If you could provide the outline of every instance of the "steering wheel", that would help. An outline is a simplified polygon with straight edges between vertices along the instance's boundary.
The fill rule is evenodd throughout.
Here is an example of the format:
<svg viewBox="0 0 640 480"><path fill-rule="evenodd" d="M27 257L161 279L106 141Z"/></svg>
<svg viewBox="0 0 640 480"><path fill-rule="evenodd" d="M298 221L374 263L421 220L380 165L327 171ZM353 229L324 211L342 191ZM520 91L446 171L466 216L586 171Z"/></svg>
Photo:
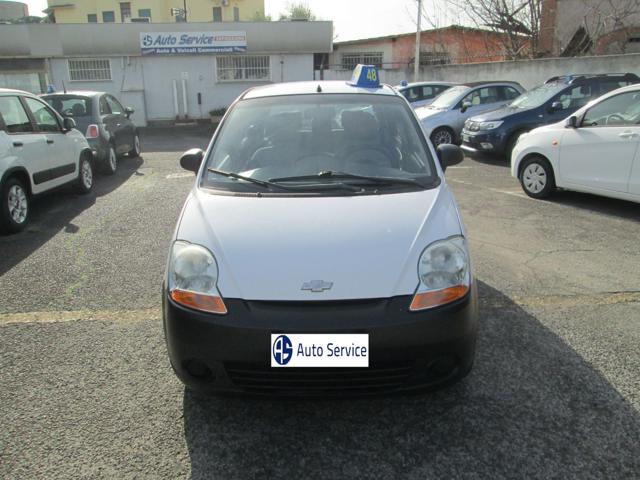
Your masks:
<svg viewBox="0 0 640 480"><path fill-rule="evenodd" d="M612 114L608 116L607 115L605 122L606 126L607 125L611 124L612 119L616 119L620 122L615 124L624 124L625 122L625 120L621 115L617 114Z"/></svg>
<svg viewBox="0 0 640 480"><path fill-rule="evenodd" d="M299 163L309 158L313 158L318 157L323 158L335 158L335 154L332 153L327 151L323 151L321 152L308 153L300 157L295 160L296 163Z"/></svg>

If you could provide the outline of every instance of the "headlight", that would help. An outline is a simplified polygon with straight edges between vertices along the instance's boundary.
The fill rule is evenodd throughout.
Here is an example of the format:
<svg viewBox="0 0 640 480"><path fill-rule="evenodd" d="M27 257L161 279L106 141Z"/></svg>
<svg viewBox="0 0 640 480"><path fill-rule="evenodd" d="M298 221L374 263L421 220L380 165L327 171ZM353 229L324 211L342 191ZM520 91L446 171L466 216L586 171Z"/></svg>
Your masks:
<svg viewBox="0 0 640 480"><path fill-rule="evenodd" d="M227 309L217 289L218 271L215 259L209 250L201 246L183 241L175 241L172 247L168 275L168 284L170 297L176 302L187 307L211 313L226 314Z"/></svg>
<svg viewBox="0 0 640 480"><path fill-rule="evenodd" d="M428 246L423 252L418 264L419 285L411 304L410 311L416 311L431 308L451 302L466 295L470 288L471 279L468 253L465 241L462 236L456 236L448 239L437 241Z"/></svg>
<svg viewBox="0 0 640 480"><path fill-rule="evenodd" d="M490 121L488 122L480 122L478 126L480 131L481 130L492 130L497 128L503 124L505 122L501 121Z"/></svg>

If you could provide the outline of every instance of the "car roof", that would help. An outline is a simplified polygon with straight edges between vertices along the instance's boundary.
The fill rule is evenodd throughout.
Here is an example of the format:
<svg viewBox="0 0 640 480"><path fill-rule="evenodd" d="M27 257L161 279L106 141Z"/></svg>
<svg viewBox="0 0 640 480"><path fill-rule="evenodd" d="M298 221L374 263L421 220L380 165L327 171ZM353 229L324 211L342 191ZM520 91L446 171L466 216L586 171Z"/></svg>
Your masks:
<svg viewBox="0 0 640 480"><path fill-rule="evenodd" d="M398 85L394 88L401 90L418 86L443 85L448 86L454 86L459 84L453 82L439 81L424 81L422 82L412 82L405 85Z"/></svg>
<svg viewBox="0 0 640 480"><path fill-rule="evenodd" d="M16 94L32 96L36 96L35 94L25 91L15 89L1 88L0 89L0 95L6 94L10 94L14 95Z"/></svg>
<svg viewBox="0 0 640 480"><path fill-rule="evenodd" d="M552 83L576 84L583 83L587 83L590 81L597 81L605 79L618 80L618 79L631 81L640 82L640 77L632 73L593 73L591 74L573 74L561 75L552 77L545 81L545 84Z"/></svg>
<svg viewBox="0 0 640 480"><path fill-rule="evenodd" d="M395 96L399 96L399 93L391 86L383 84L378 88L365 88L354 86L345 81L303 81L297 82L280 83L251 88L242 95L241 99L247 99L288 95L295 95L316 94L329 93L369 94Z"/></svg>
<svg viewBox="0 0 640 480"><path fill-rule="evenodd" d="M466 86L472 88L483 86L502 85L506 85L522 87L518 82L512 81L479 81L475 82L468 82L459 84L459 85Z"/></svg>
<svg viewBox="0 0 640 480"><path fill-rule="evenodd" d="M106 92L93 91L83 90L75 90L73 91L48 93L42 96L81 96L90 97L99 96L105 94Z"/></svg>

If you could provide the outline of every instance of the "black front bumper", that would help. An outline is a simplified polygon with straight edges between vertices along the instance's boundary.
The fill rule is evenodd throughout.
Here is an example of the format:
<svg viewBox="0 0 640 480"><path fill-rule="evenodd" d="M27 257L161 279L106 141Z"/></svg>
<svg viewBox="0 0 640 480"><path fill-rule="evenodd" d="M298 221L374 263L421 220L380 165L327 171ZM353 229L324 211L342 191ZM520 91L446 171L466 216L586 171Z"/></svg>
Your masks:
<svg viewBox="0 0 640 480"><path fill-rule="evenodd" d="M464 129L461 135L461 148L466 151L472 153L501 154L505 152L507 137L506 133L499 129L492 131L471 131ZM486 148L481 145L484 144L491 144L491 148Z"/></svg>
<svg viewBox="0 0 640 480"><path fill-rule="evenodd" d="M171 363L177 375L190 388L206 391L285 395L328 395L363 394L435 388L464 377L471 368L474 358L477 329L477 295L475 285L471 292L464 298L445 306L421 312L409 312L411 295L384 299L313 302L272 302L225 299L229 314L220 316L190 310L174 303L164 290L163 314L165 334ZM271 333L369 333L370 368L271 368Z"/></svg>

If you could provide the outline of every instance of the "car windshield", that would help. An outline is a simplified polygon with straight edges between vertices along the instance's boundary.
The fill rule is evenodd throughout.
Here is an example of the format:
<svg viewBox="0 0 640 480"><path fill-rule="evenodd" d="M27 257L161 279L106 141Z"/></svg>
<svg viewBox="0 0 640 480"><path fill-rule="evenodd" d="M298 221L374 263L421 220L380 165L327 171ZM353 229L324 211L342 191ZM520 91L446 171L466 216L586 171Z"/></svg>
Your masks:
<svg viewBox="0 0 640 480"><path fill-rule="evenodd" d="M447 109L452 107L458 102L460 95L471 89L467 86L455 86L445 90L441 95L437 96L430 106L431 108L442 109Z"/></svg>
<svg viewBox="0 0 640 480"><path fill-rule="evenodd" d="M310 95L290 95L242 100L235 105L221 126L207 160L207 169L202 179L202 186L235 191L258 190L269 194L268 188L277 185L277 189L298 191L312 188L333 190L342 185L347 192L367 190L390 191L399 188L432 188L439 181L429 150L414 116L405 101L396 96L356 94L316 94Z"/></svg>
<svg viewBox="0 0 640 480"><path fill-rule="evenodd" d="M544 104L565 88L567 85L563 83L557 83L553 83L543 84L528 91L522 94L509 104L510 107L519 108L534 108Z"/></svg>
<svg viewBox="0 0 640 480"><path fill-rule="evenodd" d="M53 96L49 97L44 97L44 100L59 113L64 116L76 117L89 117L92 113L92 103L90 98L78 96L67 96L63 97L59 96Z"/></svg>

